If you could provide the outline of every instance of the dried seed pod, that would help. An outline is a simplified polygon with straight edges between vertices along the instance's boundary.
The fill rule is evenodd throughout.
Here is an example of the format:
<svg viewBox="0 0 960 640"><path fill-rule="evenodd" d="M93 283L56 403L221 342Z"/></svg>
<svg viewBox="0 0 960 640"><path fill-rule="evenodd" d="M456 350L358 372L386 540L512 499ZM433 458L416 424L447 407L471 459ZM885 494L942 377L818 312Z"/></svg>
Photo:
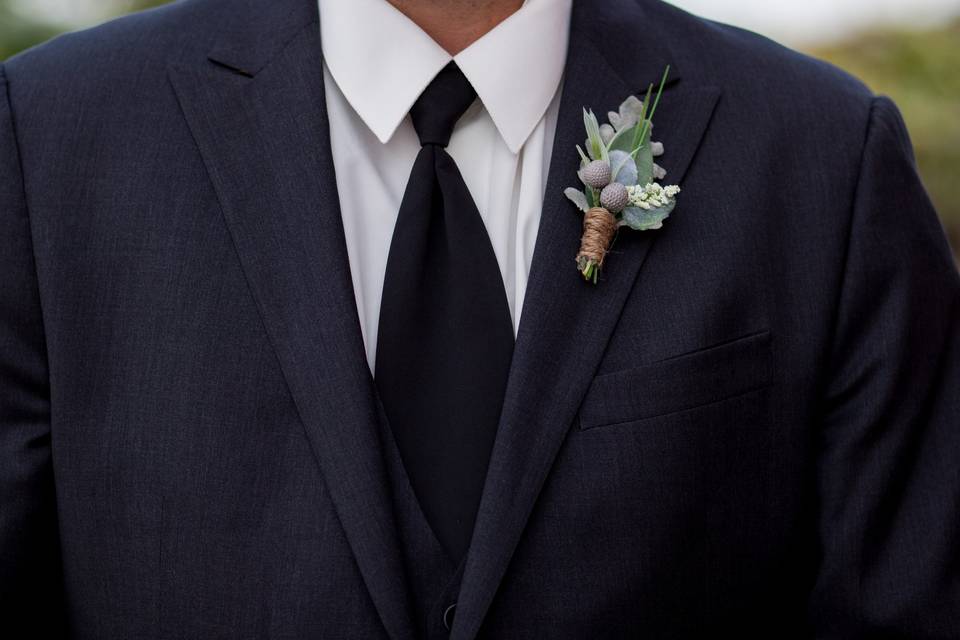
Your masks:
<svg viewBox="0 0 960 640"><path fill-rule="evenodd" d="M626 187L622 184L615 182L604 187L600 195L600 204L609 211L614 214L621 212L629 204L629 195Z"/></svg>
<svg viewBox="0 0 960 640"><path fill-rule="evenodd" d="M602 189L611 183L612 175L610 164L602 160L594 160L584 167L581 171L582 178L587 185L595 189Z"/></svg>

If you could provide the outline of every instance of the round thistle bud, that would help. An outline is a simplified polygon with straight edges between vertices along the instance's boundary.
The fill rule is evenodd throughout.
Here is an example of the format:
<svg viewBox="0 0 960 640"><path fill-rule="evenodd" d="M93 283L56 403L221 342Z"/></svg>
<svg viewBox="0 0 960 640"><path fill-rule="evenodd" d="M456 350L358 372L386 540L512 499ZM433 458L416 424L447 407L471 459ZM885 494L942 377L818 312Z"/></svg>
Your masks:
<svg viewBox="0 0 960 640"><path fill-rule="evenodd" d="M582 176L585 184L595 189L602 189L611 183L612 173L610 165L606 162L602 160L595 160L586 165L582 170Z"/></svg>
<svg viewBox="0 0 960 640"><path fill-rule="evenodd" d="M604 187L600 195L600 204L609 211L614 214L621 212L629 204L629 195L626 187L622 184L614 182Z"/></svg>

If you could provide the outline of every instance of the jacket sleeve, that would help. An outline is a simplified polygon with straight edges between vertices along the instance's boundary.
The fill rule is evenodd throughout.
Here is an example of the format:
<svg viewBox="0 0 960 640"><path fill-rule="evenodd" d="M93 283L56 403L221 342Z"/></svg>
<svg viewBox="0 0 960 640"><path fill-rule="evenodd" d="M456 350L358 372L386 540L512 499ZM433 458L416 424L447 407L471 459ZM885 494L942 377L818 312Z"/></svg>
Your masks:
<svg viewBox="0 0 960 640"><path fill-rule="evenodd" d="M936 214L918 177L908 135L898 110L888 98L874 97L857 187L824 394L817 467L821 561L811 606L811 619L819 638L960 638L960 279Z"/></svg>
<svg viewBox="0 0 960 640"><path fill-rule="evenodd" d="M50 637L60 626L63 614L59 543L57 533L55 494L52 471L50 406L47 359L30 229L6 75L0 64L0 637Z"/></svg>

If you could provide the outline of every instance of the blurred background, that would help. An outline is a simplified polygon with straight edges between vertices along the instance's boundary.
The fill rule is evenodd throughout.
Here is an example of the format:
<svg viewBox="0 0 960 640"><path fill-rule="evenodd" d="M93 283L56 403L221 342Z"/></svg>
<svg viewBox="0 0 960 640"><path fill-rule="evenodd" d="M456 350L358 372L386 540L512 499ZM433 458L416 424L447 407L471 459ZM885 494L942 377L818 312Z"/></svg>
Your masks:
<svg viewBox="0 0 960 640"><path fill-rule="evenodd" d="M864 80L874 91L891 96L901 108L911 133L923 179L937 207L960 264L960 0L745 0L675 0L673 4L705 17L741 26L771 37L787 45L837 64ZM0 60L61 32L89 26L121 14L163 4L165 0L0 0Z"/></svg>

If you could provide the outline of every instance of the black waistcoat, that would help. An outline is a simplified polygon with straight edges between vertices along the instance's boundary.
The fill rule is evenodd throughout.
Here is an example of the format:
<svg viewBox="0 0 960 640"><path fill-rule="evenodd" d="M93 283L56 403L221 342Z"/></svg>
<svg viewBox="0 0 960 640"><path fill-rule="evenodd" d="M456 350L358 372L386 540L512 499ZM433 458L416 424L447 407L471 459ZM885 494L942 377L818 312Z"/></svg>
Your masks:
<svg viewBox="0 0 960 640"><path fill-rule="evenodd" d="M392 501L397 525L413 616L420 637L430 640L447 638L456 610L456 605L466 558L452 559L442 548L421 510L413 491L385 416L381 408L380 432L391 488Z"/></svg>

